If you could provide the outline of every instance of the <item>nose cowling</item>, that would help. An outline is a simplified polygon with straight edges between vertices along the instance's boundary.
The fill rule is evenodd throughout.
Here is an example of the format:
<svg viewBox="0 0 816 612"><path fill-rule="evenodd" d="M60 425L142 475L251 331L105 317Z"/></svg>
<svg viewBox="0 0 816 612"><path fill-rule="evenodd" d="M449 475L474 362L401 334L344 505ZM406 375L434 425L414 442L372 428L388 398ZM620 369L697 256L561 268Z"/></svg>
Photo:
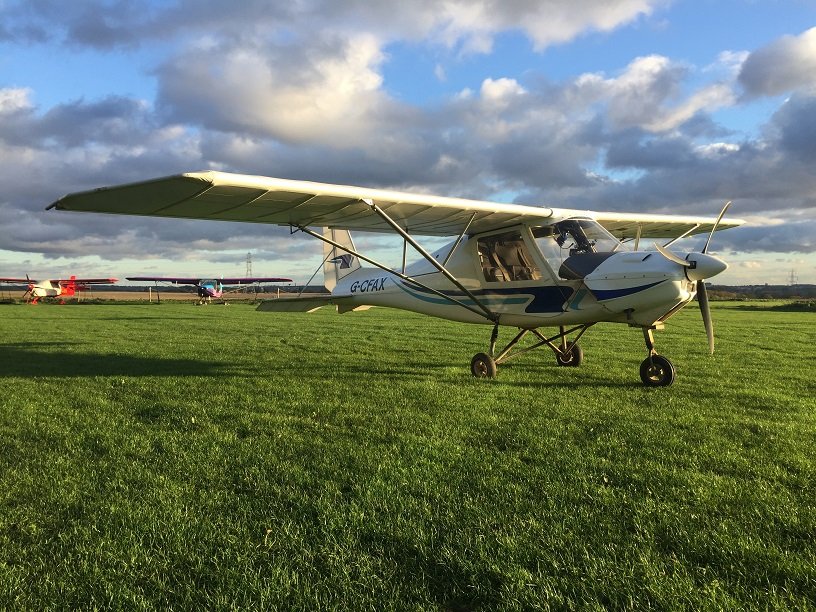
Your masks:
<svg viewBox="0 0 816 612"><path fill-rule="evenodd" d="M715 256L702 253L695 252L687 254L685 259L693 265L685 268L685 272L688 279L692 281L696 281L710 278L726 270L728 267L727 263Z"/></svg>

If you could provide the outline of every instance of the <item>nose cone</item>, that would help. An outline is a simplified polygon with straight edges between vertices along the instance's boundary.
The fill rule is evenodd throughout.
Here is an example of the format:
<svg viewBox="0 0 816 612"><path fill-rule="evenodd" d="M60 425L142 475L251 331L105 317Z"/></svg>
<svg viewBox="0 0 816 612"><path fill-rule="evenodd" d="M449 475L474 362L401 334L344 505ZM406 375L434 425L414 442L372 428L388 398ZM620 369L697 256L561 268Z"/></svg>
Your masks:
<svg viewBox="0 0 816 612"><path fill-rule="evenodd" d="M715 256L701 253L689 253L686 257L687 261L691 262L694 266L686 268L686 274L689 280L695 281L710 278L722 272L728 268L727 263Z"/></svg>

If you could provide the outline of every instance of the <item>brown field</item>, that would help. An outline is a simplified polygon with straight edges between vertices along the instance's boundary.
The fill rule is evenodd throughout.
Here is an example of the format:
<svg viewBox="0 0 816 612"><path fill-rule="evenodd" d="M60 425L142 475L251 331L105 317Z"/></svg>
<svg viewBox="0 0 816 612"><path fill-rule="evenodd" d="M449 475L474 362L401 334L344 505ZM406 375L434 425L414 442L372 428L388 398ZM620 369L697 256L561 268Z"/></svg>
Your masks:
<svg viewBox="0 0 816 612"><path fill-rule="evenodd" d="M155 289L152 294L145 289L133 291L95 291L83 292L76 296L63 298L66 302L71 301L107 300L114 301L125 301L129 302L138 301L158 301ZM231 292L225 295L225 299L214 300L217 304L223 301L230 302L245 302L257 299L273 299L278 297L278 293ZM159 296L162 301L188 301L194 304L199 299L195 292L160 291ZM0 299L22 300L24 291L20 290L0 290ZM280 291L281 296L292 296L296 293Z"/></svg>

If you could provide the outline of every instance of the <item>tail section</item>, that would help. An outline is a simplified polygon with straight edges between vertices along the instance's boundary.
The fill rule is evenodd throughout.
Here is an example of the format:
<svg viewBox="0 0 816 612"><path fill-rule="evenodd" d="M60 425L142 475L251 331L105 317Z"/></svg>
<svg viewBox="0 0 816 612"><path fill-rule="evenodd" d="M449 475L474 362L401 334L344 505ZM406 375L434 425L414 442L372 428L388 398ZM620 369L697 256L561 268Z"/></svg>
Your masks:
<svg viewBox="0 0 816 612"><path fill-rule="evenodd" d="M328 291L333 291L339 280L355 271L361 267L359 260L356 256L344 250L324 242L324 284ZM323 236L343 246L347 247L353 251L354 245L349 231L324 227Z"/></svg>

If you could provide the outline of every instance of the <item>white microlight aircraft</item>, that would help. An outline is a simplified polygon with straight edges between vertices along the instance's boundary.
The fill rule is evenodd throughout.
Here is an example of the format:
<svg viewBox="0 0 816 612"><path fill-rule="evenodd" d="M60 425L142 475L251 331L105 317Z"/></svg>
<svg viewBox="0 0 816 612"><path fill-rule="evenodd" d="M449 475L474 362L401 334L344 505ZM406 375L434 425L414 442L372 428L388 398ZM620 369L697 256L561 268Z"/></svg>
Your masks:
<svg viewBox="0 0 816 612"><path fill-rule="evenodd" d="M711 352L715 343L704 280L724 271L728 264L707 252L714 231L741 225L744 221L723 219L728 203L717 218L686 216L595 212L507 204L208 171L202 171L70 194L49 205L49 209L262 223L284 225L324 241L324 282L332 294L328 297L271 300L258 308L271 311L308 311L333 303L342 312L374 306L388 306L462 322L490 324L493 328L488 352L474 355L470 369L476 377L495 377L499 364L542 345L552 348L560 365L578 366L584 355L578 341L588 328L600 322L624 323L642 330L648 355L640 367L640 377L646 386L669 386L675 379L675 370L670 361L656 352L653 332L697 295ZM392 269L356 251L348 230L394 233L404 239L401 270ZM710 233L701 252L673 253L666 248L678 238L706 232ZM416 241L415 235L456 237L451 243L431 254ZM518 332L502 351L495 350L500 326L517 327ZM641 239L671 239L656 252L639 250ZM408 244L421 255L421 259L407 268L405 262ZM525 335L535 335L534 343L523 348L516 347ZM559 331L548 337L539 329L553 326ZM361 260L375 267L362 268Z"/></svg>

